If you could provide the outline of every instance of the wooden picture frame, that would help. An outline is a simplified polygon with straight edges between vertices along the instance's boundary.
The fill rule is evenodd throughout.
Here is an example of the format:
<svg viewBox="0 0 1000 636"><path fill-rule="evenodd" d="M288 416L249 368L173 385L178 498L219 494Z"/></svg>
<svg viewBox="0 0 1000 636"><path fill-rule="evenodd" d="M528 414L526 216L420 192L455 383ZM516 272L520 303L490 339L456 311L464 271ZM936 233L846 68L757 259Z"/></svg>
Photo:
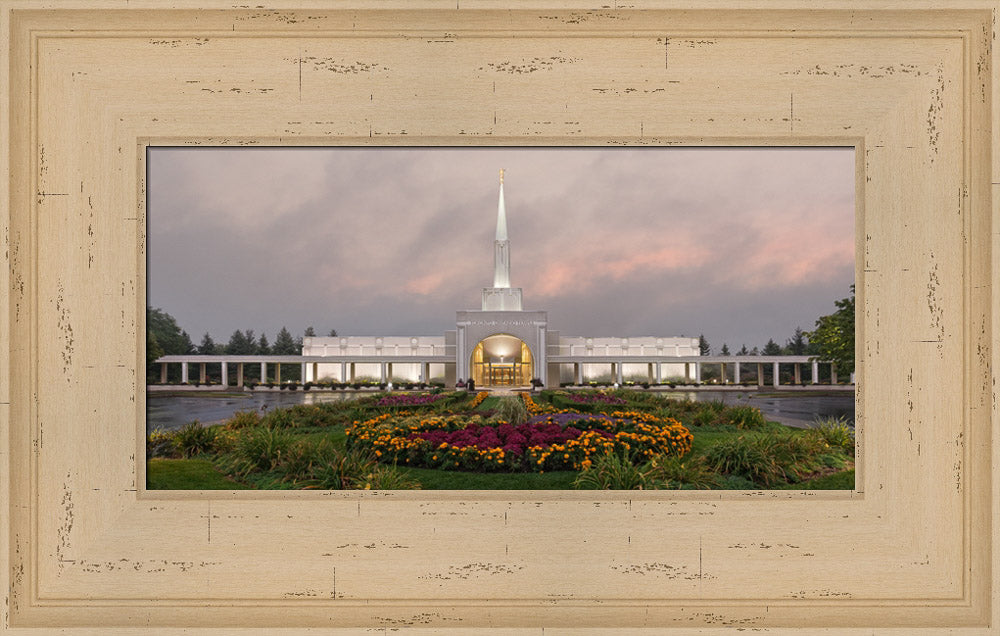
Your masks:
<svg viewBox="0 0 1000 636"><path fill-rule="evenodd" d="M829 627L840 633L995 633L998 623L997 488L1000 453L996 437L997 239L994 223L1000 173L997 162L996 2L892 2L638 1L626 8L574 2L405 2L393 10L379 2L276 1L258 7L204 0L56 3L1 0L4 103L0 165L10 177L2 206L4 311L0 316L0 497L1 631L24 635L40 628L132 627L134 632L224 626L248 633L264 628L416 628L455 633L594 633L658 628L669 633L712 633L723 627L810 634ZM854 145L857 153L858 479L855 491L827 492L148 492L144 488L144 148L165 144L549 144Z"/></svg>

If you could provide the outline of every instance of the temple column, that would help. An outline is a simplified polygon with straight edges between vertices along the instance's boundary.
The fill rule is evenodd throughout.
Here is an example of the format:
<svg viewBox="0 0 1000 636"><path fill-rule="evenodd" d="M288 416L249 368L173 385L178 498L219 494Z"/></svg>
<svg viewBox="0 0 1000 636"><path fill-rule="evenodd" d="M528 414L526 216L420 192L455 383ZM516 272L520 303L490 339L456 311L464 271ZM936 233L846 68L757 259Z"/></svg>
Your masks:
<svg viewBox="0 0 1000 636"><path fill-rule="evenodd" d="M725 362L720 362L720 381L723 385L727 383L726 364Z"/></svg>
<svg viewBox="0 0 1000 636"><path fill-rule="evenodd" d="M202 362L203 363L199 363L199 381L201 384L205 384L207 379L206 368L206 363Z"/></svg>
<svg viewBox="0 0 1000 636"><path fill-rule="evenodd" d="M814 359L811 363L811 384L817 384L819 375L818 372L818 361Z"/></svg>
<svg viewBox="0 0 1000 636"><path fill-rule="evenodd" d="M741 384L740 375L740 362L734 362L734 384Z"/></svg>
<svg viewBox="0 0 1000 636"><path fill-rule="evenodd" d="M684 377L685 383L689 382L691 377L690 372L690 363L686 362L684 364Z"/></svg>
<svg viewBox="0 0 1000 636"><path fill-rule="evenodd" d="M245 384L244 379L244 363L237 363L237 386L243 388Z"/></svg>
<svg viewBox="0 0 1000 636"><path fill-rule="evenodd" d="M228 366L227 362L222 362L220 366L221 370L221 382L224 387L228 387L229 384L228 379Z"/></svg>
<svg viewBox="0 0 1000 636"><path fill-rule="evenodd" d="M319 380L319 377L318 362L314 362L312 368L312 379L314 382Z"/></svg>
<svg viewBox="0 0 1000 636"><path fill-rule="evenodd" d="M387 363L381 361L380 366L380 382L385 383L387 379Z"/></svg>
<svg viewBox="0 0 1000 636"><path fill-rule="evenodd" d="M623 362L619 361L616 365L617 371L616 376L616 380L619 386L623 385Z"/></svg>
<svg viewBox="0 0 1000 636"><path fill-rule="evenodd" d="M834 363L831 363L831 382L830 380L831 385L834 385L838 383L836 368Z"/></svg>
<svg viewBox="0 0 1000 636"><path fill-rule="evenodd" d="M356 363L352 362L351 364L350 362L350 382L354 382L356 378Z"/></svg>
<svg viewBox="0 0 1000 636"><path fill-rule="evenodd" d="M347 362L341 362L341 366L339 378L339 382L343 383L347 382Z"/></svg>
<svg viewBox="0 0 1000 636"><path fill-rule="evenodd" d="M651 384L654 382L654 378L653 363L647 363L647 382Z"/></svg>
<svg viewBox="0 0 1000 636"><path fill-rule="evenodd" d="M300 382L304 384L306 382L307 374L307 363L303 362L301 363L300 378Z"/></svg>
<svg viewBox="0 0 1000 636"><path fill-rule="evenodd" d="M796 385L801 384L801 363L794 363L794 381Z"/></svg>
<svg viewBox="0 0 1000 636"><path fill-rule="evenodd" d="M181 381L183 384L187 384L189 380L188 367L188 362L181 362Z"/></svg>
<svg viewBox="0 0 1000 636"><path fill-rule="evenodd" d="M281 363L276 361L275 366L275 382L279 384L281 383Z"/></svg>
<svg viewBox="0 0 1000 636"><path fill-rule="evenodd" d="M160 384L166 384L168 376L167 373L167 363L161 363Z"/></svg>
<svg viewBox="0 0 1000 636"><path fill-rule="evenodd" d="M655 362L655 380L657 384L662 383L662 362Z"/></svg>
<svg viewBox="0 0 1000 636"><path fill-rule="evenodd" d="M388 364L387 362L387 380L391 380L393 376L393 363L389 362Z"/></svg>
<svg viewBox="0 0 1000 636"><path fill-rule="evenodd" d="M699 384L701 383L701 363L694 363L695 371L695 382Z"/></svg>
<svg viewBox="0 0 1000 636"><path fill-rule="evenodd" d="M574 363L574 378L575 384L579 386L583 384L583 364L579 363Z"/></svg>
<svg viewBox="0 0 1000 636"><path fill-rule="evenodd" d="M757 383L758 387L763 387L764 378L763 377L763 363L757 363Z"/></svg>
<svg viewBox="0 0 1000 636"><path fill-rule="evenodd" d="M267 363L262 361L260 364L260 379L261 383L267 383Z"/></svg>
<svg viewBox="0 0 1000 636"><path fill-rule="evenodd" d="M772 386L776 388L779 386L779 363L774 361L773 365L773 369Z"/></svg>

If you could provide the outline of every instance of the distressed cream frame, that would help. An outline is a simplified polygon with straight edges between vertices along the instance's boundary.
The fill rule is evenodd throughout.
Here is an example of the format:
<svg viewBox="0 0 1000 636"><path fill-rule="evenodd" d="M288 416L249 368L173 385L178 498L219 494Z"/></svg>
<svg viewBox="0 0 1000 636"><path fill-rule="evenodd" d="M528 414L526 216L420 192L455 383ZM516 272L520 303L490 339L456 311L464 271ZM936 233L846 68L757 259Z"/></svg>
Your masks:
<svg viewBox="0 0 1000 636"><path fill-rule="evenodd" d="M0 205L3 240L0 389L0 632L98 633L114 625L152 633L176 627L230 627L225 633L268 633L274 628L405 628L403 633L621 633L717 633L721 627L762 628L777 634L941 633L996 634L998 620L996 387L997 280L997 103L995 2L668 1L542 2L260 0L241 6L214 0L69 0L65 2L1 0L4 99L0 163L10 188ZM850 144L857 155L858 483L849 492L230 492L145 492L142 434L144 411L144 148L159 144L636 144ZM206 275L221 265L206 255Z"/></svg>

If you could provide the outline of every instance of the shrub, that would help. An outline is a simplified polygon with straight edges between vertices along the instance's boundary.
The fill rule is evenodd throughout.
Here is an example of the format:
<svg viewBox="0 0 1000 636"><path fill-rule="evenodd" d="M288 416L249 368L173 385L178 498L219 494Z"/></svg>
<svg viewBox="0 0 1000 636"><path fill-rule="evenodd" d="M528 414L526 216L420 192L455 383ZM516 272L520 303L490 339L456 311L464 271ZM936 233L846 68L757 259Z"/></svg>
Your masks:
<svg viewBox="0 0 1000 636"><path fill-rule="evenodd" d="M312 472L317 468L337 461L340 454L335 445L328 439L322 439L315 443L307 439L299 439L290 445L285 453L280 459L280 467L285 473L285 480L295 482L312 479Z"/></svg>
<svg viewBox="0 0 1000 636"><path fill-rule="evenodd" d="M327 462L316 466L312 469L310 478L302 482L312 488L339 490L356 488L358 483L366 476L373 473L377 467L374 457L368 453L355 451L350 451L346 453L338 453Z"/></svg>
<svg viewBox="0 0 1000 636"><path fill-rule="evenodd" d="M673 456L659 456L650 460L649 465L652 474L655 480L663 483L664 487L671 488L710 489L720 486L722 481L719 475L711 469L703 456L697 456L685 458Z"/></svg>
<svg viewBox="0 0 1000 636"><path fill-rule="evenodd" d="M719 472L744 477L763 487L769 487L780 481L794 482L800 481L803 475L828 465L837 465L837 459L832 457L828 446L819 436L809 433L769 433L752 434L721 441L707 451L705 457L710 467Z"/></svg>
<svg viewBox="0 0 1000 636"><path fill-rule="evenodd" d="M373 470L362 477L357 477L350 481L350 488L369 490L390 490L419 489L421 485L399 469L393 466L377 465Z"/></svg>
<svg viewBox="0 0 1000 636"><path fill-rule="evenodd" d="M216 434L216 429L201 426L197 421L193 421L175 432L173 436L174 448L183 458L189 458L212 450Z"/></svg>
<svg viewBox="0 0 1000 636"><path fill-rule="evenodd" d="M281 428L270 428L261 426L245 430L237 440L234 447L235 460L233 468L237 474L246 474L254 470L265 471L274 468L287 452L294 439L291 434Z"/></svg>
<svg viewBox="0 0 1000 636"><path fill-rule="evenodd" d="M158 428L147 434L146 455L147 459L155 457L169 457L175 455L174 434Z"/></svg>
<svg viewBox="0 0 1000 636"><path fill-rule="evenodd" d="M816 421L816 426L811 431L831 447L842 450L852 456L855 454L855 438L854 431L843 417L837 418L828 417Z"/></svg>
<svg viewBox="0 0 1000 636"><path fill-rule="evenodd" d="M261 420L258 410L242 410L235 412L231 418L225 423L225 428L229 430L235 430L260 425Z"/></svg>
<svg viewBox="0 0 1000 636"><path fill-rule="evenodd" d="M588 469L583 470L573 482L574 488L583 489L616 490L628 490L641 489L662 484L656 480L648 466L637 466L627 453L613 453L596 457Z"/></svg>
<svg viewBox="0 0 1000 636"><path fill-rule="evenodd" d="M759 430L766 427L766 419L760 410L754 407L748 405L730 406L725 412L725 418L733 425L742 430Z"/></svg>
<svg viewBox="0 0 1000 636"><path fill-rule="evenodd" d="M260 425L266 428L288 428L296 426L297 423L290 409L285 409L277 408L267 413L260 421Z"/></svg>
<svg viewBox="0 0 1000 636"><path fill-rule="evenodd" d="M782 476L782 472L775 459L773 451L767 437L754 435L722 440L710 448L705 455L706 462L714 471L746 478L756 484L767 487L778 481Z"/></svg>

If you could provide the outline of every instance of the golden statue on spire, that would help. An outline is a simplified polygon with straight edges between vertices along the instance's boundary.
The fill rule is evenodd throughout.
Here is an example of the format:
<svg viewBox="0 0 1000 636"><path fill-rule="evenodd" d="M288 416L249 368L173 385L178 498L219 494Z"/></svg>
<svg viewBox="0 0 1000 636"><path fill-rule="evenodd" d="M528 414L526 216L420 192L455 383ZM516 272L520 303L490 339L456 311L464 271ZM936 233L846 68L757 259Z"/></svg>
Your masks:
<svg viewBox="0 0 1000 636"><path fill-rule="evenodd" d="M499 178L501 186L503 183L504 171L505 170L501 168L499 171Z"/></svg>

